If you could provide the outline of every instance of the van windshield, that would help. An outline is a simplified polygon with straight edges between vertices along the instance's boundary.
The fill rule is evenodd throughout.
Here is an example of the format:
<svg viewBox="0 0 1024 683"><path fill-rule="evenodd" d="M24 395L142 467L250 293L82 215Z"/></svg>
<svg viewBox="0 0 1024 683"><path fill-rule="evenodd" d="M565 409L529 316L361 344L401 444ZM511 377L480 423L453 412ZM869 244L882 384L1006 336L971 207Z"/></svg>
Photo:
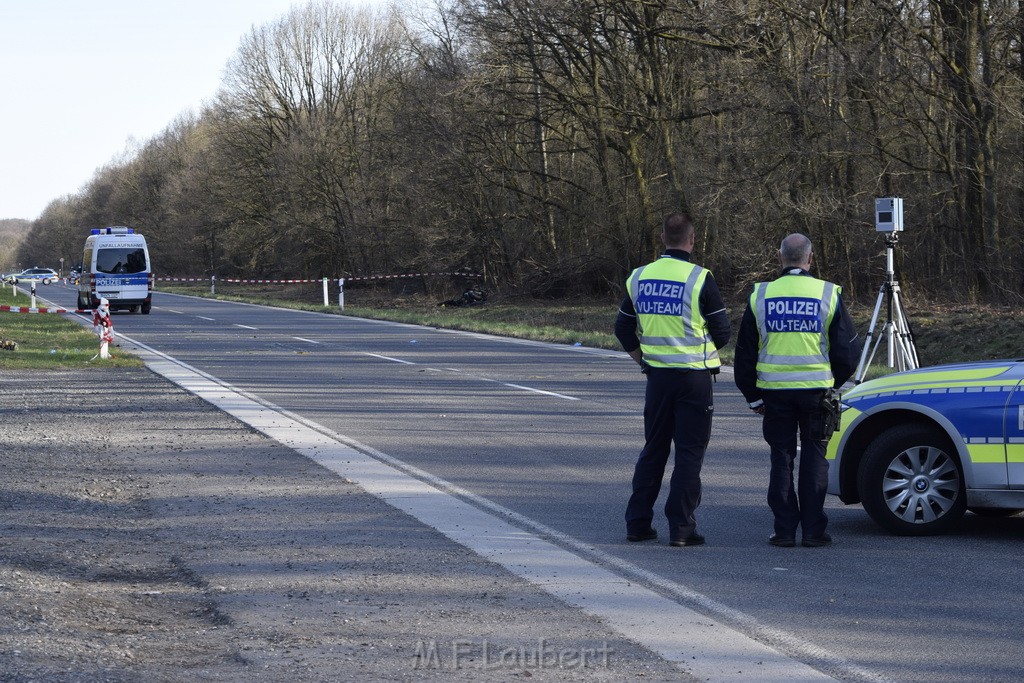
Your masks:
<svg viewBox="0 0 1024 683"><path fill-rule="evenodd" d="M144 248L100 248L96 254L96 271L101 273L116 274L132 274L146 271L146 258Z"/></svg>

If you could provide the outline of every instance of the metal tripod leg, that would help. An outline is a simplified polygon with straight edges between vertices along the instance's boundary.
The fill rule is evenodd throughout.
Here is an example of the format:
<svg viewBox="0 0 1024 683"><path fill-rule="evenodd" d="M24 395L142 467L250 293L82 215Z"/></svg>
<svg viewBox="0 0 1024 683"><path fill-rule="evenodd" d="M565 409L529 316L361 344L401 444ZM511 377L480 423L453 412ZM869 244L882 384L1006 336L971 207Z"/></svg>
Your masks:
<svg viewBox="0 0 1024 683"><path fill-rule="evenodd" d="M894 283L892 292L893 302L893 339L890 348L895 350L892 354L894 363L890 363L890 367L894 367L899 371L918 368L919 364L915 346L907 317L901 303L899 285Z"/></svg>
<svg viewBox="0 0 1024 683"><path fill-rule="evenodd" d="M886 284L883 284L880 289L863 347L861 357L854 378L855 385L862 382L865 374L873 359L879 342L881 341L881 337L875 338L874 336L880 310L885 297ZM871 343L874 338L875 340L874 344Z"/></svg>
<svg viewBox="0 0 1024 683"><path fill-rule="evenodd" d="M888 366L898 371L913 369L919 367L918 357L907 317L901 303L898 283L886 283L881 286L871 320L859 363L854 376L855 383L859 384L863 379L874 358L883 337L887 342ZM888 292L889 306L882 334L874 336L881 308Z"/></svg>

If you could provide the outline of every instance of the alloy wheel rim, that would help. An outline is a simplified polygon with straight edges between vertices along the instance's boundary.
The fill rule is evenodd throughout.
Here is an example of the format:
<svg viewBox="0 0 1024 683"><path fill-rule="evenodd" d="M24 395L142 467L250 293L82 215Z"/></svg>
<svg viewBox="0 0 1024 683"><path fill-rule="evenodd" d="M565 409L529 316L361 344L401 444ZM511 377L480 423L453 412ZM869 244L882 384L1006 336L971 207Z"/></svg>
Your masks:
<svg viewBox="0 0 1024 683"><path fill-rule="evenodd" d="M917 446L906 449L894 457L887 468L882 481L883 496L888 507L894 516L908 523L919 524L934 522L950 511L956 501L961 489L960 478L956 464L942 449L930 446Z"/></svg>

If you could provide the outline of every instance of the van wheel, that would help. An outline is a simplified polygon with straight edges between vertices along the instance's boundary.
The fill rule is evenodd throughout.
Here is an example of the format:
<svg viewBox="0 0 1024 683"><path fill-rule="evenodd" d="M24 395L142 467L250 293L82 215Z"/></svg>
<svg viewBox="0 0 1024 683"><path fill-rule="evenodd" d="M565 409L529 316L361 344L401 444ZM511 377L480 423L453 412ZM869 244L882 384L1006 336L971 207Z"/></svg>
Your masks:
<svg viewBox="0 0 1024 683"><path fill-rule="evenodd" d="M84 310L89 308L88 301L82 297L80 292L77 297L77 308L80 310Z"/></svg>
<svg viewBox="0 0 1024 683"><path fill-rule="evenodd" d="M151 310L151 303L148 302L141 305L141 313L144 314L149 314Z"/></svg>
<svg viewBox="0 0 1024 683"><path fill-rule="evenodd" d="M139 309L139 306L135 305L129 307L129 311L132 313L137 313Z"/></svg>

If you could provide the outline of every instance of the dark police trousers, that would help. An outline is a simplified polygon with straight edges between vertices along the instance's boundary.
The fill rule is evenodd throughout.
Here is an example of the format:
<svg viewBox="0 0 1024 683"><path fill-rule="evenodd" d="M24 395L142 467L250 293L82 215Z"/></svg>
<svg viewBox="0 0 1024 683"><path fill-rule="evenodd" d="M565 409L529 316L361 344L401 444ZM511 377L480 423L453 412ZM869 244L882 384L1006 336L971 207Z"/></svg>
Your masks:
<svg viewBox="0 0 1024 683"><path fill-rule="evenodd" d="M825 458L825 444L812 437L811 418L819 411L824 390L812 389L764 390L763 435L771 450L771 468L767 500L774 515L774 532L783 537L794 539L798 526L802 528L803 538L818 537L825 532L828 520L823 510L828 481L828 462ZM797 487L794 491L794 462L797 456L797 442L798 430L800 439L799 476Z"/></svg>
<svg viewBox="0 0 1024 683"><path fill-rule="evenodd" d="M673 443L675 447L675 460L664 510L668 519L670 539L682 539L691 535L696 529L695 511L701 500L700 473L706 448L709 441L713 414L712 378L710 372L703 370L686 371L677 369L651 367L648 372L644 413L645 445L636 463L632 483L633 492L626 509L625 518L628 533L640 533L650 528L653 518L653 508L659 493L669 454Z"/></svg>

